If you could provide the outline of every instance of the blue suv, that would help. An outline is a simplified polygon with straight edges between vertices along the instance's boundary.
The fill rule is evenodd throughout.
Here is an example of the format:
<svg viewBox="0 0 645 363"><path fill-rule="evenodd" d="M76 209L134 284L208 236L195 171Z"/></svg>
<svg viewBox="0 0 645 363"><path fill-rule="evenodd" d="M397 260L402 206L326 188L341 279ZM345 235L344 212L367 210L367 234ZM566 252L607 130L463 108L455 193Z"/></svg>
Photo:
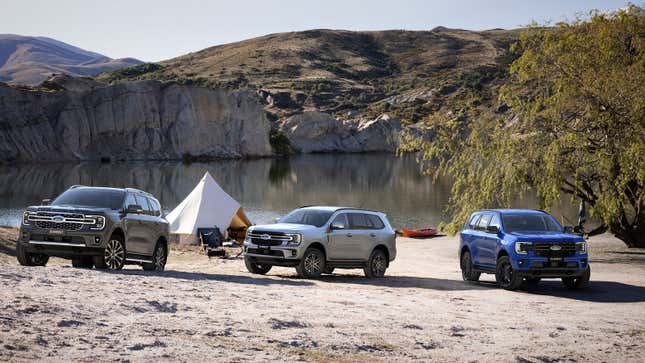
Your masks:
<svg viewBox="0 0 645 363"><path fill-rule="evenodd" d="M497 284L508 291L519 288L523 283L527 285L537 285L541 278L561 278L564 285L572 290L587 286L590 278L590 268L588 262L587 244L582 237L567 233L554 217L544 211L512 209L480 210L472 214L460 234L459 256L463 280L468 281L477 281L482 273L495 274Z"/></svg>

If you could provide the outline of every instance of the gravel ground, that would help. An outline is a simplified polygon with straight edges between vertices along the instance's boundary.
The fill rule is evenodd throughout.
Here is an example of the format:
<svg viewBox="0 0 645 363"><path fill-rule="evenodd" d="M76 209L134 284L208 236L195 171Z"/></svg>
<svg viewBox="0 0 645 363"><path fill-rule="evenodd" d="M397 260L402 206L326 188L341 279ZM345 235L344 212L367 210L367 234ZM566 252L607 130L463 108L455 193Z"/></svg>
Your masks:
<svg viewBox="0 0 645 363"><path fill-rule="evenodd" d="M529 291L508 292L494 287L492 275L485 275L482 283L470 284L461 281L456 254L458 242L453 236L423 240L398 239L399 256L383 279L367 280L359 270L344 270L317 280L298 279L292 269L274 268L266 277L246 273L242 259L210 259L189 248L172 249L166 272L152 274L132 265L120 272L74 269L67 260L52 259L47 267L20 267L13 256L17 231L0 227L0 361L152 361L192 361L199 359L230 361L407 361L574 362L578 361L645 362L645 249L628 249L612 236L604 235L590 240L592 280L589 290L573 292L564 289L558 281L552 279Z"/></svg>

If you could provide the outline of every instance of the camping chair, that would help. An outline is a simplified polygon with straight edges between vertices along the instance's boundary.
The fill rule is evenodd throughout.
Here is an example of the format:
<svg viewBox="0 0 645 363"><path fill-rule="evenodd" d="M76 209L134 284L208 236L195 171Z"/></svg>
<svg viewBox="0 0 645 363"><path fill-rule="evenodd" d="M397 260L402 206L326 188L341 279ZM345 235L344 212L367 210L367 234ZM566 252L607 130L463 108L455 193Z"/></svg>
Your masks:
<svg viewBox="0 0 645 363"><path fill-rule="evenodd" d="M205 253L209 258L214 256L225 257L226 255L226 250L221 249L222 245L222 236L220 231L218 227L211 228L197 228L197 234L199 239L202 247Z"/></svg>

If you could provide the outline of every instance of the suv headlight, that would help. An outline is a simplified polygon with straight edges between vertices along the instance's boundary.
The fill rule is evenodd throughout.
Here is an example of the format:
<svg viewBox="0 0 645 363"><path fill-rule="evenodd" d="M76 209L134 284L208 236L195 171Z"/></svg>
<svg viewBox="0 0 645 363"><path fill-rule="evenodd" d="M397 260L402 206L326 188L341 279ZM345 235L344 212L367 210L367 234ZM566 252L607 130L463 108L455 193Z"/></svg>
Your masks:
<svg viewBox="0 0 645 363"><path fill-rule="evenodd" d="M532 249L532 242L516 242L514 246L515 251L517 254L521 254L525 255L529 252L528 251Z"/></svg>
<svg viewBox="0 0 645 363"><path fill-rule="evenodd" d="M32 214L32 212L26 211L24 212L23 213L23 219L22 221L23 225L29 225L30 223L29 218Z"/></svg>
<svg viewBox="0 0 645 363"><path fill-rule="evenodd" d="M587 242L575 242L576 250L577 251L582 254L586 254L587 252Z"/></svg>
<svg viewBox="0 0 645 363"><path fill-rule="evenodd" d="M93 230L100 230L104 229L105 225L105 216L91 215L86 216L89 218L93 218L95 222L94 224L90 226L90 229Z"/></svg>
<svg viewBox="0 0 645 363"><path fill-rule="evenodd" d="M288 234L286 235L292 239L290 240L289 240L287 244L290 245L299 245L301 242L302 238L301 234Z"/></svg>

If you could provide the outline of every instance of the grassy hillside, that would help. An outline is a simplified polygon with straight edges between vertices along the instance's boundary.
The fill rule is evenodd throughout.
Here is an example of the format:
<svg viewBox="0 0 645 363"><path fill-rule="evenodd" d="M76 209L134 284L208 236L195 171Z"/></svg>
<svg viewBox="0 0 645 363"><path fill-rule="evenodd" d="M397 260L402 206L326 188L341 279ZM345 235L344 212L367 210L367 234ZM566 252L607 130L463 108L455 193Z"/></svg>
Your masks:
<svg viewBox="0 0 645 363"><path fill-rule="evenodd" d="M100 74L99 78L111 82L141 79L156 79L198 84L213 87L247 87L260 89L269 102L268 110L280 117L306 109L316 109L341 115L353 110L360 111L363 116L371 116L387 111L405 122L416 122L441 109L458 109L461 102L490 109L496 108L496 90L506 76L507 67L511 59L508 50L510 44L518 38L519 30L494 30L479 32L441 28L430 31L391 31L357 32L337 30L319 30L274 34L230 44L216 46L155 64L147 64Z"/></svg>

